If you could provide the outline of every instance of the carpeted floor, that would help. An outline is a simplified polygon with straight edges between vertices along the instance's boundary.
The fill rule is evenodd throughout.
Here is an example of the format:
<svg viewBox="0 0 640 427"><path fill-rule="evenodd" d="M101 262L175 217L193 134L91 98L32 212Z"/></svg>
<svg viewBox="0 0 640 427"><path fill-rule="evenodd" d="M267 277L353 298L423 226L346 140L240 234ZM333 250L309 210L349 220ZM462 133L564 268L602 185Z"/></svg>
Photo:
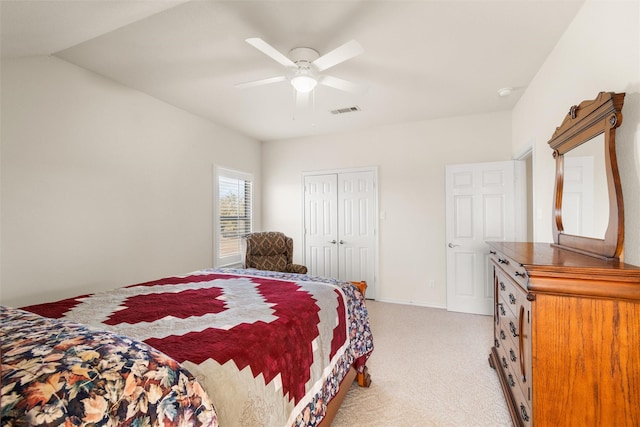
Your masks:
<svg viewBox="0 0 640 427"><path fill-rule="evenodd" d="M367 389L352 385L332 425L336 427L369 426L435 426L490 427L511 426L509 415L495 371L488 364L488 357L493 338L492 317L450 312L446 310L369 301L367 305L370 316L374 345L374 351L368 363L372 381L371 387Z"/></svg>

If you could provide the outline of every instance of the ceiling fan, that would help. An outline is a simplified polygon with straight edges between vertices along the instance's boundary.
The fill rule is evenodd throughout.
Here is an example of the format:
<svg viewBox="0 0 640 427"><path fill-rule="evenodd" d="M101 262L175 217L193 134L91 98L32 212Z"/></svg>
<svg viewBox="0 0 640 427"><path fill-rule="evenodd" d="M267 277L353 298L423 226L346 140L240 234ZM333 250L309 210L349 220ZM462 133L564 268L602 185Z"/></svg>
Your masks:
<svg viewBox="0 0 640 427"><path fill-rule="evenodd" d="M296 91L298 101L305 100L318 84L349 92L356 93L362 90L361 85L335 77L321 74L323 71L363 53L363 48L357 41L352 40L338 47L322 56L314 49L306 47L297 47L290 50L286 56L260 38L250 38L245 40L249 44L287 68L289 72L285 75L237 84L235 86L239 88L247 88L289 80Z"/></svg>

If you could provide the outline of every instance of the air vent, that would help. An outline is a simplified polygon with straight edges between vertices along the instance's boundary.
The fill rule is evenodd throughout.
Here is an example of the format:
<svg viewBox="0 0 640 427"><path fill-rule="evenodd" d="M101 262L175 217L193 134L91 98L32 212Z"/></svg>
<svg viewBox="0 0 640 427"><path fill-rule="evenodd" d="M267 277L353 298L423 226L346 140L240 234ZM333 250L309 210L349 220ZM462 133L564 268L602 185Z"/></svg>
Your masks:
<svg viewBox="0 0 640 427"><path fill-rule="evenodd" d="M342 114L360 111L360 107L356 106L351 106L353 107L349 107L332 110L329 112L332 114Z"/></svg>

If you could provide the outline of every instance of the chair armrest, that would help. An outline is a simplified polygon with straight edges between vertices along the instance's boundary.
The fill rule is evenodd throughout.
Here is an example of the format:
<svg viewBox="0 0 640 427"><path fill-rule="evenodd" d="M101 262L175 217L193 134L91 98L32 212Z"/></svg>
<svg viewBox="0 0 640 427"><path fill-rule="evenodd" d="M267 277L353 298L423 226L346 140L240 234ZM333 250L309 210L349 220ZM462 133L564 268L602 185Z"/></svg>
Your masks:
<svg viewBox="0 0 640 427"><path fill-rule="evenodd" d="M306 266L301 265L297 264L291 264L287 265L287 271L291 273L304 274L306 274L308 270Z"/></svg>

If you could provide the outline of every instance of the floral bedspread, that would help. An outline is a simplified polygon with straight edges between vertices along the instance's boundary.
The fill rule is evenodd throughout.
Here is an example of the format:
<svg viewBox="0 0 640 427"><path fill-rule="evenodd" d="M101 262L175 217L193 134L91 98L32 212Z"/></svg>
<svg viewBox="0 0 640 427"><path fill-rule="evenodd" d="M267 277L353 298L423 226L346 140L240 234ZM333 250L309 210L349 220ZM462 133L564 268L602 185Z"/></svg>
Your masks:
<svg viewBox="0 0 640 427"><path fill-rule="evenodd" d="M217 426L217 416L210 399L192 375L168 356L143 343L105 331L94 330L68 321L46 318L21 310L0 306L0 327L2 368L1 411L3 426L93 425L98 426Z"/></svg>
<svg viewBox="0 0 640 427"><path fill-rule="evenodd" d="M108 291L24 308L29 311L53 318L63 318L110 331L142 341L168 355L194 374L214 403L218 420L223 426L315 426L323 419L327 405L336 394L351 366L362 369L373 348L367 312L362 294L350 283L298 274L236 269L209 269Z"/></svg>

